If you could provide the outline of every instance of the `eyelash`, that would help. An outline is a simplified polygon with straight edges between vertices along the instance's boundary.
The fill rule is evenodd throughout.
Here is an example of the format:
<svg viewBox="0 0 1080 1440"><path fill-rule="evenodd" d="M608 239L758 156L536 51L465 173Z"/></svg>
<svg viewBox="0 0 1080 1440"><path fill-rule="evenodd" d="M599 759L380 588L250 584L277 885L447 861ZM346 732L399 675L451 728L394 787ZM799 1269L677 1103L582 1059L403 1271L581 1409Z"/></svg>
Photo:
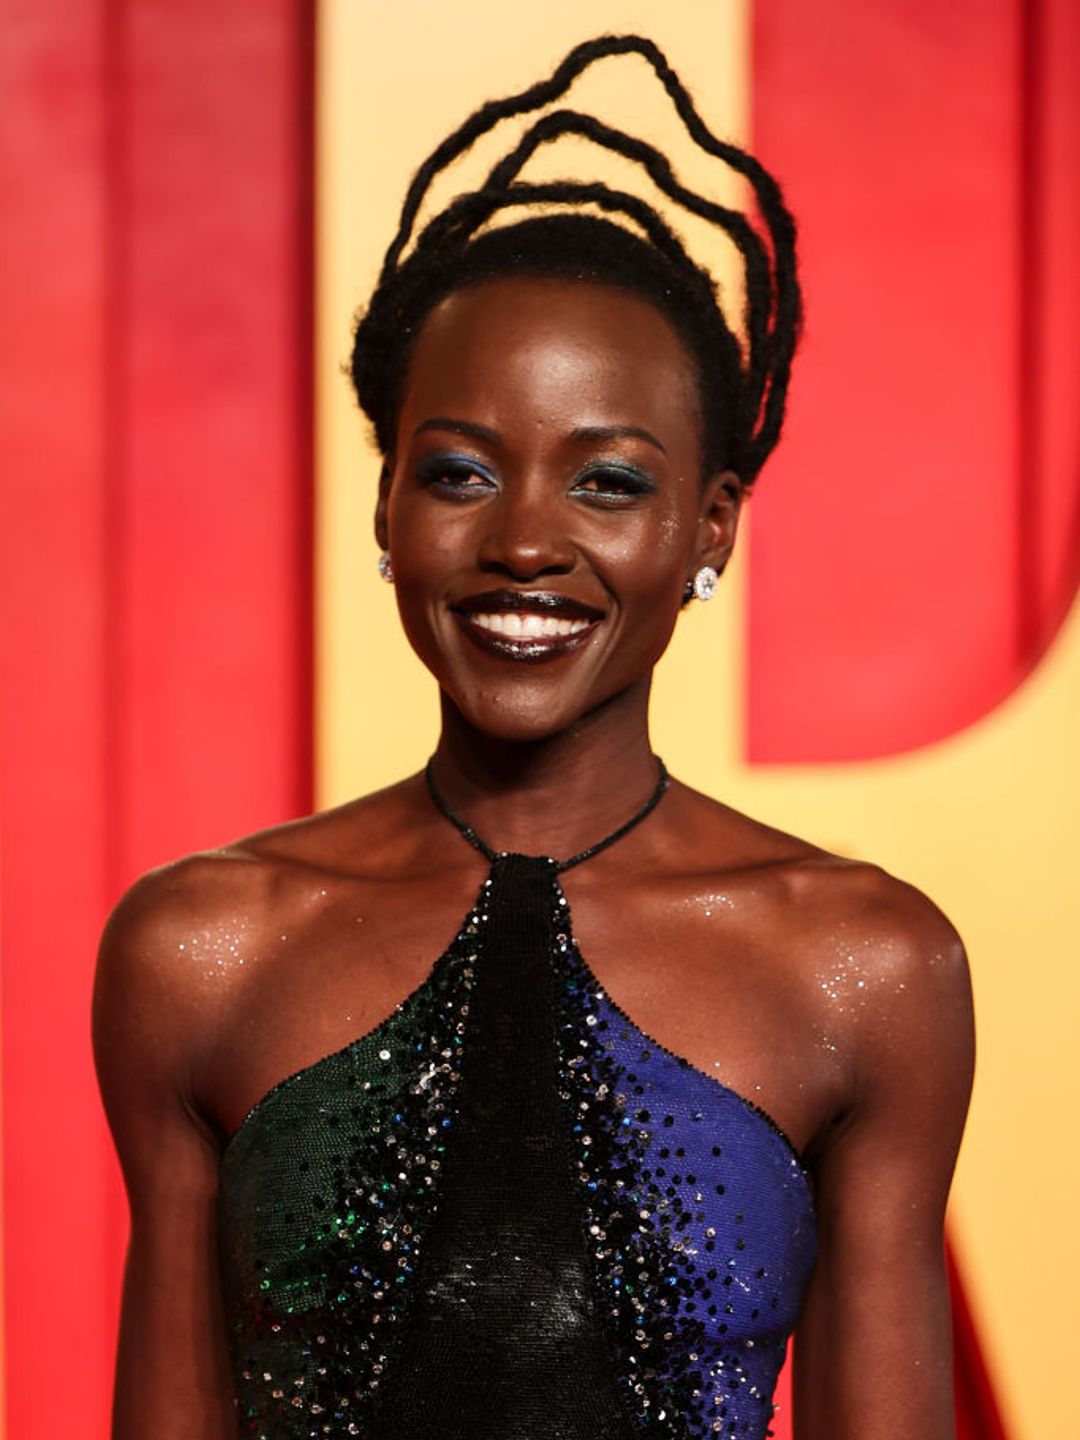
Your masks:
<svg viewBox="0 0 1080 1440"><path fill-rule="evenodd" d="M576 485L580 486L585 480L601 477L614 477L617 483L616 487L606 488L602 486L591 492L584 492L598 496L610 495L619 498L640 498L655 493L657 487L647 474L633 467L608 462L589 467L577 477Z"/></svg>
<svg viewBox="0 0 1080 1440"><path fill-rule="evenodd" d="M465 485L461 483L474 475L488 483L493 483L493 477L484 469L469 459L462 457L433 456L422 462L418 468L419 477L423 483L447 495L459 498L464 491L482 487Z"/></svg>
<svg viewBox="0 0 1080 1440"><path fill-rule="evenodd" d="M590 496L605 504L639 498L655 493L657 486L648 475L634 467L619 463L604 462L586 467L575 479L574 487L581 494ZM454 499L467 498L469 491L479 492L495 482L495 477L483 467L465 457L434 456L422 462L418 468L419 477L423 483ZM583 483L589 480L600 480L609 479L608 486L601 484L595 489L586 491ZM463 483L475 476L485 482L485 486Z"/></svg>

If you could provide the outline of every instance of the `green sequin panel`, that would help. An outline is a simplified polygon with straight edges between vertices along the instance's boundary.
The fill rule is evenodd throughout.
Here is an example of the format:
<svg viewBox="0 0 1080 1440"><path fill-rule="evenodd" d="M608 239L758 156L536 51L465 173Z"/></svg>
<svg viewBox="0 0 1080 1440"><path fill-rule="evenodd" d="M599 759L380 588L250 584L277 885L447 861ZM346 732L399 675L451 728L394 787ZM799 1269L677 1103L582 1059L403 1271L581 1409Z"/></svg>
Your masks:
<svg viewBox="0 0 1080 1440"><path fill-rule="evenodd" d="M252 1109L223 1154L219 1198L219 1232L240 1434L278 1440L325 1435L357 1435L392 1355L411 1294L410 1278L420 1264L424 1234L435 1212L440 1176L450 1138L479 921L474 911L456 940L425 979L376 1030L281 1082Z"/></svg>

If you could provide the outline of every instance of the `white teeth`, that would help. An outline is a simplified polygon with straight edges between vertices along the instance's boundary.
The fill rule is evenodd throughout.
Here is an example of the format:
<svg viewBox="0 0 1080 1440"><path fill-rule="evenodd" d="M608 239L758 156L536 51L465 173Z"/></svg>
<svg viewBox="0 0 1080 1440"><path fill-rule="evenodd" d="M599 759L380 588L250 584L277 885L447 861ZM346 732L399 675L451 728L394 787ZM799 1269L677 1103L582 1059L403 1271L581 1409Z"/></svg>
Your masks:
<svg viewBox="0 0 1080 1440"><path fill-rule="evenodd" d="M491 632L515 639L533 639L572 635L586 629L591 622L581 619L571 619L544 615L525 611L477 613L470 616L470 622Z"/></svg>

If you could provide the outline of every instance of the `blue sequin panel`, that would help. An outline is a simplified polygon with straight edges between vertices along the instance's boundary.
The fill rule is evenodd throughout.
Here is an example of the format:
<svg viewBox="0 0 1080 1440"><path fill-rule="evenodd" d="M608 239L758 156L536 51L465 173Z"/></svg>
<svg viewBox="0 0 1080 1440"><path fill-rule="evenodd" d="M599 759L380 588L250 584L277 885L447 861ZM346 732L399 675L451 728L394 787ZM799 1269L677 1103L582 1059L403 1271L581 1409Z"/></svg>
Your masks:
<svg viewBox="0 0 1080 1440"><path fill-rule="evenodd" d="M644 1433L682 1439L712 1436L764 1437L773 1412L772 1394L816 1256L817 1238L813 1198L807 1174L787 1137L762 1109L651 1039L607 996L564 927L559 938L562 1004L559 1029L567 1120L574 1137L577 1172L585 1202L585 1226L599 1294L613 1331L628 1405Z"/></svg>

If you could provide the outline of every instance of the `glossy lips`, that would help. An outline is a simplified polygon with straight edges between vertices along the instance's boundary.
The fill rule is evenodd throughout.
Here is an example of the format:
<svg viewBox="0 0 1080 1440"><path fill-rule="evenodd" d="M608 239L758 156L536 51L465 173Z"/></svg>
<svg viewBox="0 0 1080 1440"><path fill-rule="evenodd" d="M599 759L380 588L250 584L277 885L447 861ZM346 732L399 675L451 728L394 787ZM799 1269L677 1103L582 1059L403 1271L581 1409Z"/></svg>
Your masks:
<svg viewBox="0 0 1080 1440"><path fill-rule="evenodd" d="M470 639L481 648L506 658L529 662L539 662L568 654L579 647L603 618L603 612L568 597L551 592L499 590L470 596L451 607L456 619Z"/></svg>

